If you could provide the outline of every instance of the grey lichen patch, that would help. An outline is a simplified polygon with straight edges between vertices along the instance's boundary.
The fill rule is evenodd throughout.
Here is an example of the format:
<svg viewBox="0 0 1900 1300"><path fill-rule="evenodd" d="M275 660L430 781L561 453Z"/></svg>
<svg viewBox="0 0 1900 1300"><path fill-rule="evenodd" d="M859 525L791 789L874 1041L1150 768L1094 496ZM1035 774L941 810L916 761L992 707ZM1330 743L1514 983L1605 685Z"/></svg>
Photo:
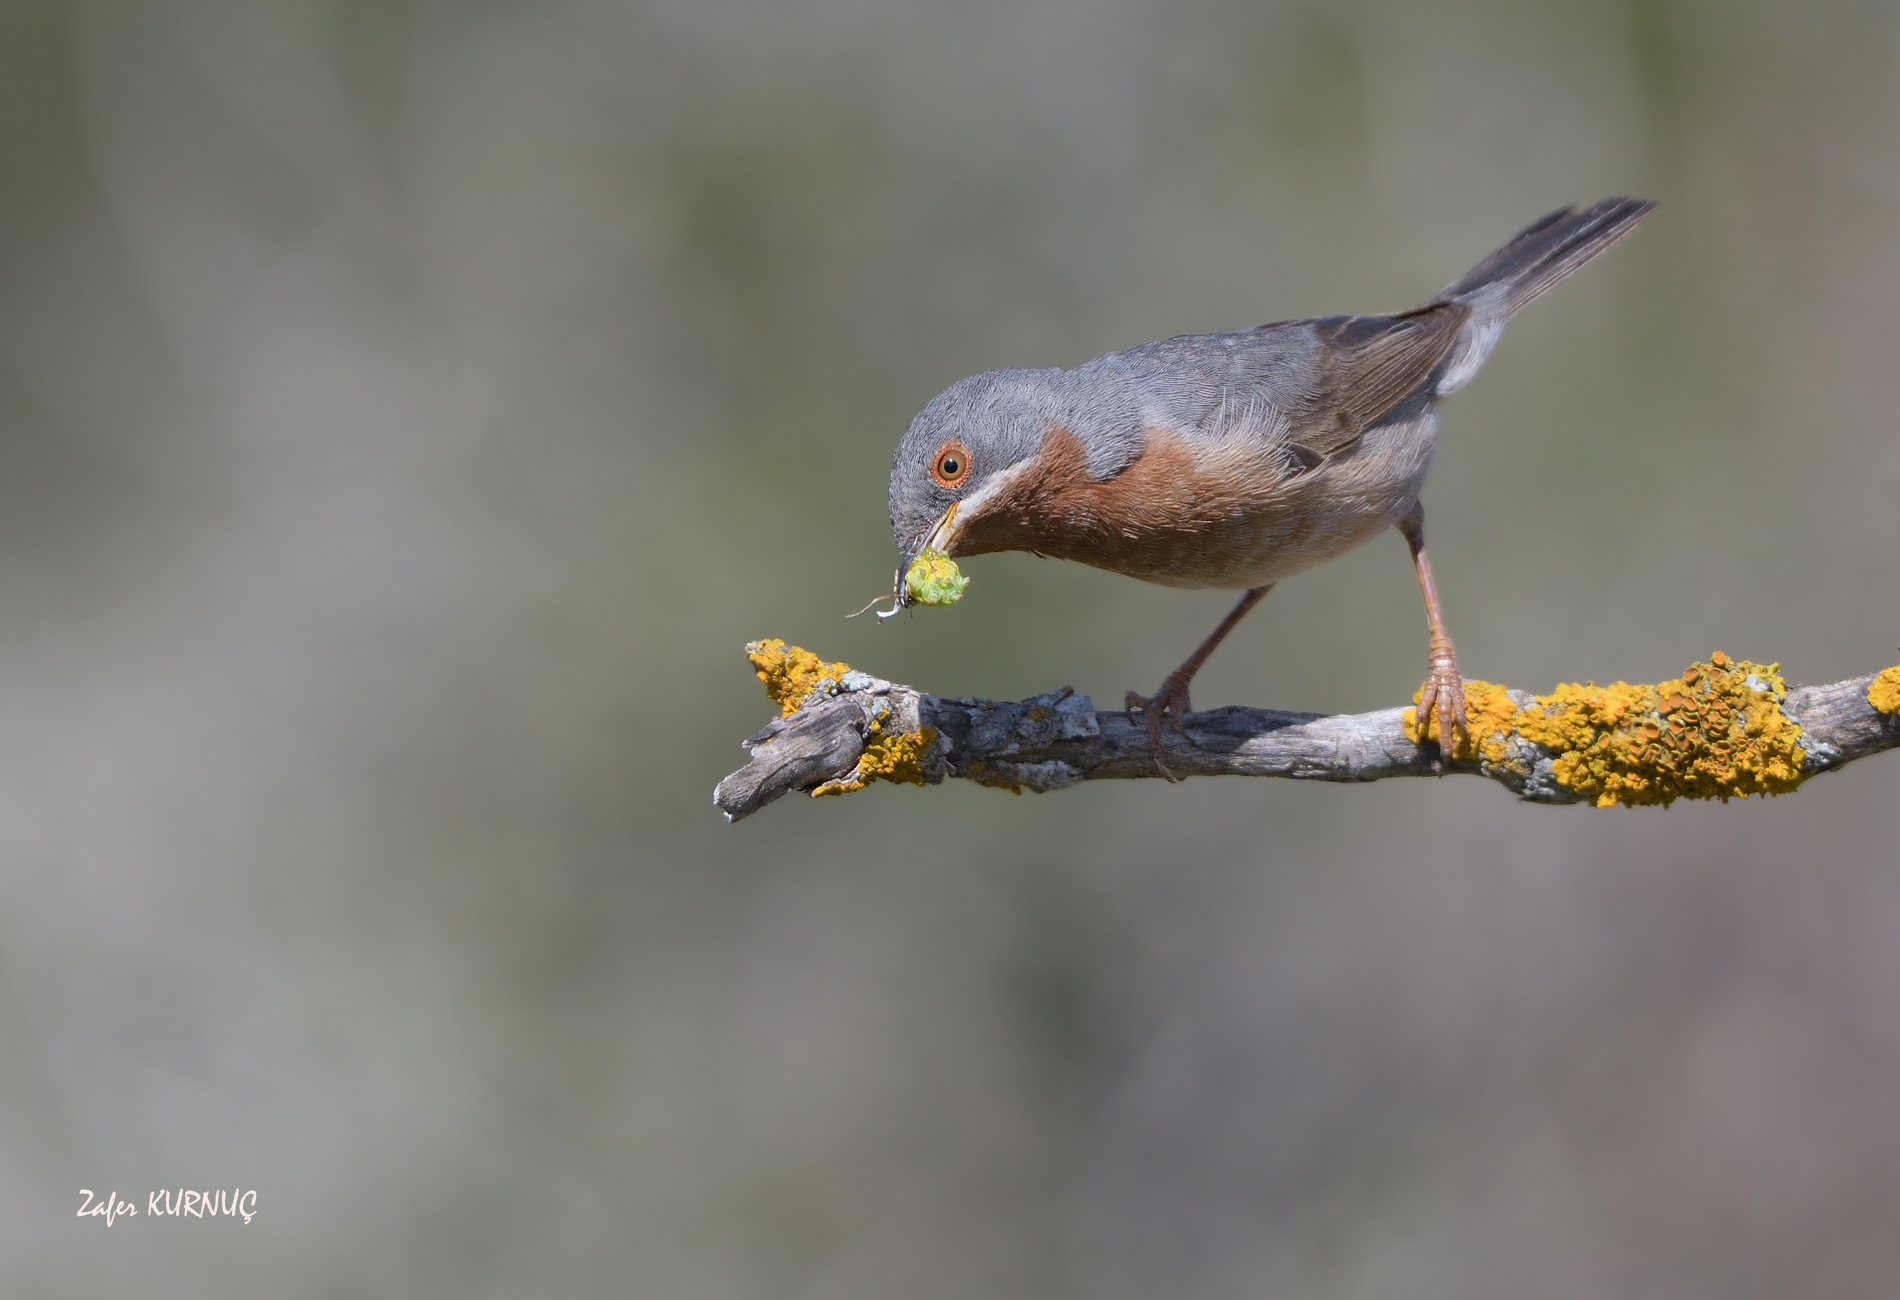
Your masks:
<svg viewBox="0 0 1900 1300"><path fill-rule="evenodd" d="M1042 762L1021 764L1005 762L992 762L989 773L1000 783L1015 785L1036 792L1060 789L1076 784L1083 779L1083 772L1060 760L1048 760Z"/></svg>
<svg viewBox="0 0 1900 1300"><path fill-rule="evenodd" d="M1059 741L1092 738L1101 734L1091 699L1066 687L1019 702L985 702L975 707L970 732L970 748L999 758Z"/></svg>

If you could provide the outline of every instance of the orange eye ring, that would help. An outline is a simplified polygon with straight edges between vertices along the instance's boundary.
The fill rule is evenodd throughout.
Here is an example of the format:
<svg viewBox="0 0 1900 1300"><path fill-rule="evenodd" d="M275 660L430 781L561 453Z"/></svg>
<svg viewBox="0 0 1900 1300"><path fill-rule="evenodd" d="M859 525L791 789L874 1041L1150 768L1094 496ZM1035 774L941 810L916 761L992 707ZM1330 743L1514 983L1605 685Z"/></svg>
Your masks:
<svg viewBox="0 0 1900 1300"><path fill-rule="evenodd" d="M967 446L959 439L953 438L944 442L934 453L931 464L931 477L936 484L944 489L954 490L966 482L970 474L971 460Z"/></svg>

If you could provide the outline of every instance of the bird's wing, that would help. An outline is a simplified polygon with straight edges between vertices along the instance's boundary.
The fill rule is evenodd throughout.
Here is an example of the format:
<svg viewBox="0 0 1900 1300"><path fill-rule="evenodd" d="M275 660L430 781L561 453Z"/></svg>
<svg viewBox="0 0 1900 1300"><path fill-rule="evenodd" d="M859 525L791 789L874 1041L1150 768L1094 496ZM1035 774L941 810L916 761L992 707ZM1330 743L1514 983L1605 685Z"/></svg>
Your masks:
<svg viewBox="0 0 1900 1300"><path fill-rule="evenodd" d="M1438 302L1398 316L1347 316L1277 323L1225 334L1175 337L1094 360L1063 376L1069 382L1057 418L1070 427L1092 430L1090 471L1097 478L1112 476L1138 456L1150 430L1163 429L1194 442L1258 441L1285 462L1285 473L1301 473L1352 447L1363 433L1424 384L1452 351L1471 312L1462 302Z"/></svg>
<svg viewBox="0 0 1900 1300"><path fill-rule="evenodd" d="M1463 304L1444 301L1395 317L1373 316L1333 317L1306 323L1317 346L1312 359L1312 385L1292 409L1287 438L1292 445L1322 459L1350 449L1364 432L1423 384L1450 354L1471 311Z"/></svg>

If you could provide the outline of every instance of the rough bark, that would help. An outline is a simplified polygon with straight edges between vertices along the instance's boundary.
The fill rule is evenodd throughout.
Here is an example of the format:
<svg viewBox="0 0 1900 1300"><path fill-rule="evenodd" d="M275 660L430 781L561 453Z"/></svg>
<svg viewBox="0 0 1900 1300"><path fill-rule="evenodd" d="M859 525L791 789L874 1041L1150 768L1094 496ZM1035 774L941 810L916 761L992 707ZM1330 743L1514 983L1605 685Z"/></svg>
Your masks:
<svg viewBox="0 0 1900 1300"><path fill-rule="evenodd" d="M942 698L853 671L844 683L745 740L751 761L719 783L713 801L729 820L738 820L791 791L849 781L878 718L884 734L926 727L935 733L917 768L931 785L950 777L1038 792L1064 788L1083 781L1158 778L1140 719L1132 723L1120 712L1098 712L1088 697L1065 688L1014 703ZM1164 734L1164 760L1176 776L1252 776L1356 783L1403 776L1479 775L1493 779L1528 801L1557 804L1585 801L1552 777L1553 754L1518 736L1508 738L1503 762L1442 761L1436 744L1409 740L1400 707L1355 715L1296 713L1233 706L1188 715L1185 737ZM1900 716L1877 712L1867 700L1871 675L1826 685L1789 688L1781 710L1802 728L1803 776L1839 768L1861 757L1900 746ZM1530 693L1509 692L1520 708L1534 703Z"/></svg>

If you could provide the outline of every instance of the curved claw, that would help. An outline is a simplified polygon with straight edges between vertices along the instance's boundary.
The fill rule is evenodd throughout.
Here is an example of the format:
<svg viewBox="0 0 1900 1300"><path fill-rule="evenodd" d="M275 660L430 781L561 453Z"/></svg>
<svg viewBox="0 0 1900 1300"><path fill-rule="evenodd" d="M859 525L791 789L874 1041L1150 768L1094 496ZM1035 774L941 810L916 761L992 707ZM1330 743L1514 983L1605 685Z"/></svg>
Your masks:
<svg viewBox="0 0 1900 1300"><path fill-rule="evenodd" d="M1152 697L1144 697L1133 691L1126 692L1124 703L1124 717L1133 725L1132 711L1139 707L1143 713L1150 755L1159 773L1170 782L1178 782L1184 778L1175 778L1163 760L1161 728L1165 724L1190 744L1194 743L1185 730L1182 719L1192 710L1187 681L1170 675Z"/></svg>
<svg viewBox="0 0 1900 1300"><path fill-rule="evenodd" d="M1422 687L1417 712L1421 725L1421 735L1428 734L1435 712L1441 755L1448 760L1453 756L1460 734L1468 744L1471 740L1462 680L1454 655L1447 646L1442 649L1434 647L1428 675Z"/></svg>

